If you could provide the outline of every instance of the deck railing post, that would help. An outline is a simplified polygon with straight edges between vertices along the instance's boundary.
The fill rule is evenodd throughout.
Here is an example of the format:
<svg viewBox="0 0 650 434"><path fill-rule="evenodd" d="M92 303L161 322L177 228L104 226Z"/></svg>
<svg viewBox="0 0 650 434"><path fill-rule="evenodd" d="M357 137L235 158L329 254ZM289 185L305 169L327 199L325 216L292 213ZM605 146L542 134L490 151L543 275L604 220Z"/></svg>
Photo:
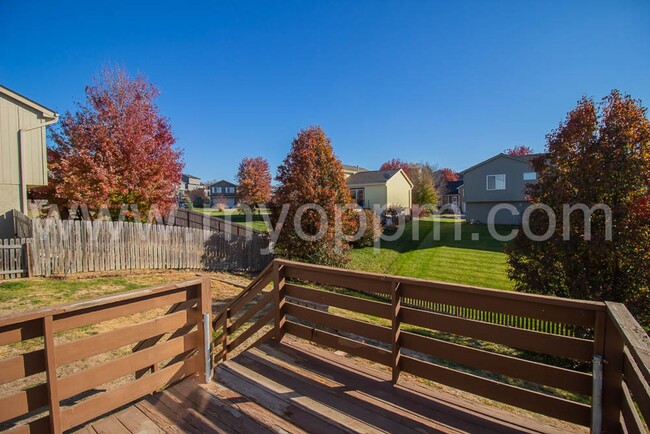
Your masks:
<svg viewBox="0 0 650 434"><path fill-rule="evenodd" d="M274 321L275 327L275 339L278 343L284 337L285 311L284 305L285 303L284 289L285 279L283 269L284 266L275 261L273 264L273 280L274 286L273 290L275 293L275 317Z"/></svg>
<svg viewBox="0 0 650 434"><path fill-rule="evenodd" d="M50 417L50 428L52 433L57 434L62 432L61 411L58 390L57 366L56 362L54 338L53 323L52 315L43 317L43 325L44 347L48 401Z"/></svg>
<svg viewBox="0 0 650 434"><path fill-rule="evenodd" d="M223 330L223 359L224 361L228 360L228 354L229 338L228 329L230 325L231 310L228 307L224 313Z"/></svg>
<svg viewBox="0 0 650 434"><path fill-rule="evenodd" d="M204 363L203 378L206 383L211 381L212 374L211 339L212 341L211 312L211 289L210 280L207 278L203 278L199 288L199 307L201 315L202 324L199 324L199 332L201 336L201 342L200 351Z"/></svg>
<svg viewBox="0 0 650 434"><path fill-rule="evenodd" d="M622 388L623 376L624 344L623 338L618 331L614 323L615 320L608 308L608 314L605 327L604 348L603 383L602 396L602 431L609 433L618 431L621 412L621 404L623 395Z"/></svg>
<svg viewBox="0 0 650 434"><path fill-rule="evenodd" d="M392 306L391 310L392 330L392 355L391 359L392 383L396 384L398 381L400 373L400 355L401 351L400 346L400 320L401 300L399 288L400 284L399 282L392 282L391 295Z"/></svg>

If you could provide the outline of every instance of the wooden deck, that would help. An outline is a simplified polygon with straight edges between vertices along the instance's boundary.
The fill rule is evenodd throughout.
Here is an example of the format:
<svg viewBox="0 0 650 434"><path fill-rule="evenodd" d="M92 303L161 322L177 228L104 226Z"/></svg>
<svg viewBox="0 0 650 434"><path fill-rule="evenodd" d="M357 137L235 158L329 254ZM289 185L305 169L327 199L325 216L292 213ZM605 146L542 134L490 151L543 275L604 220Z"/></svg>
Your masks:
<svg viewBox="0 0 650 434"><path fill-rule="evenodd" d="M463 432L500 433L576 431L581 428L559 422L554 426L542 419L481 404L478 400L467 401L444 391L424 386L408 378L401 378L397 386L391 386L391 372L356 362L342 354L324 350L293 338L286 337L281 344L264 344L250 349L217 367L214 382L202 385L194 377L83 427L80 431L91 433L236 432L401 432Z"/></svg>

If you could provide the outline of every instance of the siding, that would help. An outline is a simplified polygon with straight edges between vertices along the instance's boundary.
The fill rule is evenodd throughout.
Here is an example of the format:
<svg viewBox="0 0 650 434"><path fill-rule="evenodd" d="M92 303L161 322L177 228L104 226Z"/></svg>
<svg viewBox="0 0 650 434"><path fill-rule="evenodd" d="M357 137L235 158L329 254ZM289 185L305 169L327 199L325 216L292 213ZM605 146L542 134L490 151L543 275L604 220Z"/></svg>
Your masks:
<svg viewBox="0 0 650 434"><path fill-rule="evenodd" d="M387 203L387 190L385 185L367 185L362 188L364 188L365 198L364 198L366 206L364 207L372 209L376 205L382 207ZM359 187L352 187L355 188L361 188Z"/></svg>
<svg viewBox="0 0 650 434"><path fill-rule="evenodd" d="M523 181L523 173L532 170L528 162L520 161L505 157L500 157L463 174L464 180L465 202L517 202L525 200L524 192L524 188L527 181ZM487 190L486 185L486 179L487 175L495 175L498 174L506 174L506 190Z"/></svg>
<svg viewBox="0 0 650 434"><path fill-rule="evenodd" d="M402 173L400 171L387 182L387 204L392 205L397 205L404 208L411 208L412 204L412 188L408 181Z"/></svg>

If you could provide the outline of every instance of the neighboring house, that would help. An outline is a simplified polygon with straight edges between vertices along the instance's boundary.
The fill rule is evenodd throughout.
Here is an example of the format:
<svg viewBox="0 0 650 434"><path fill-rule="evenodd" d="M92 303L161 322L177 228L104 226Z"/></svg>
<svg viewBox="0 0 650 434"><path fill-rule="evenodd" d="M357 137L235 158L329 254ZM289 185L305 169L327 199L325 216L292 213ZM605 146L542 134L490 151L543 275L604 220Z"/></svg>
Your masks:
<svg viewBox="0 0 650 434"><path fill-rule="evenodd" d="M394 205L410 210L412 206L412 192L413 184L402 169L396 169L394 170L364 171L360 171L347 177L346 182L352 196L352 200L362 207L371 209L377 206L381 207Z"/></svg>
<svg viewBox="0 0 650 434"><path fill-rule="evenodd" d="M206 189L199 178L188 174L181 174L181 181L179 185L178 194L178 199L179 203L182 203L189 192L198 189Z"/></svg>
<svg viewBox="0 0 650 434"><path fill-rule="evenodd" d="M236 197L237 189L237 185L224 180L222 180L209 185L209 194L211 206L214 207L221 205L225 206L227 208L234 208L237 202Z"/></svg>
<svg viewBox="0 0 650 434"><path fill-rule="evenodd" d="M13 211L15 209L27 214L27 192L30 187L43 186L48 184L47 164L46 127L58 121L58 113L7 88L0 85L0 238L9 238L15 236Z"/></svg>
<svg viewBox="0 0 650 434"><path fill-rule="evenodd" d="M369 170L364 168L363 168L357 165L356 166L343 164L343 169L345 177L347 178L352 175L361 172L365 172Z"/></svg>
<svg viewBox="0 0 650 434"><path fill-rule="evenodd" d="M476 221L480 223L487 223L490 210L496 205L506 203L515 207L520 215L515 215L507 210L501 210L496 214L495 223L500 224L521 224L522 214L530 204L524 192L526 184L533 183L537 181L537 175L532 168L531 164L532 160L541 154L535 154L520 156L512 156L501 153L463 171L464 189L464 198L466 205L465 217L467 221Z"/></svg>
<svg viewBox="0 0 650 434"><path fill-rule="evenodd" d="M452 209L459 212L463 213L465 212L464 189L463 187L464 181L462 180L447 182L446 185L444 194L441 199L441 205L447 209L451 208Z"/></svg>

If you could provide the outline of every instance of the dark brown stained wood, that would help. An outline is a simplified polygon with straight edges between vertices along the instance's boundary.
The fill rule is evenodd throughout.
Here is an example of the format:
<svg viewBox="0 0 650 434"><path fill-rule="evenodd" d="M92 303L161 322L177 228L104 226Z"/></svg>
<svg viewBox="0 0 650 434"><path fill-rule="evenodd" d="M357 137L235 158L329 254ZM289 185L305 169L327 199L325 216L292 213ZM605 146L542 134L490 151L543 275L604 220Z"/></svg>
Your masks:
<svg viewBox="0 0 650 434"><path fill-rule="evenodd" d="M0 346L6 345L42 336L43 332L42 327L42 321L39 317L25 322L15 322L4 326L0 326Z"/></svg>
<svg viewBox="0 0 650 434"><path fill-rule="evenodd" d="M411 284L403 283L402 293L403 297L469 308L479 309L485 311L502 313L588 327L593 327L595 322L596 306L602 311L601 305L584 304L581 302L575 303L573 299L565 304L557 302L565 299L547 300L549 299L497 297L492 291L498 292L511 293L507 291L485 290L485 293L477 291L462 291L455 285L436 282L429 284Z"/></svg>
<svg viewBox="0 0 650 434"><path fill-rule="evenodd" d="M274 318L274 326L275 332L274 337L277 341L281 340L284 334L284 322L286 318L286 310L284 306L286 301L284 287L286 283L286 280L284 272L284 268L281 264L273 263L273 283L274 285L273 292L275 296L274 305L275 303L274 310L275 311Z"/></svg>
<svg viewBox="0 0 650 434"><path fill-rule="evenodd" d="M167 385L192 375L200 369L202 361L198 355L129 383L116 389L106 392L62 410L61 417L63 429L70 429L86 421L97 417L113 409L138 399L147 394L154 392Z"/></svg>
<svg viewBox="0 0 650 434"><path fill-rule="evenodd" d="M173 394L181 400L187 401L192 405L200 409L202 414L216 424L236 432L261 433L271 433L272 431L259 424L253 419L247 417L237 409L232 407L215 396L206 390L212 386L211 382L204 388L200 386L191 380L184 381L169 389L169 393Z"/></svg>
<svg viewBox="0 0 650 434"><path fill-rule="evenodd" d="M190 433L194 434L199 432L195 427L182 420L178 420L176 415L172 410L160 403L157 396L148 396L133 405L144 414L148 418L161 428L164 432L177 434L186 433Z"/></svg>
<svg viewBox="0 0 650 434"><path fill-rule="evenodd" d="M48 393L46 384L44 383L20 391L8 396L0 398L0 422L6 421L46 406L48 403Z"/></svg>
<svg viewBox="0 0 650 434"><path fill-rule="evenodd" d="M167 391L165 391L156 395L156 408L162 410L166 415L168 414L176 420L180 420L194 429L198 432L205 433L219 433L224 434L228 432L222 425L216 424L209 418L204 416L201 411L188 405L187 401L181 399Z"/></svg>
<svg viewBox="0 0 650 434"><path fill-rule="evenodd" d="M405 348L438 358L449 360L467 367L480 369L540 384L590 396L592 392L592 376L589 374L499 354L440 340L402 331L401 336L401 346Z"/></svg>
<svg viewBox="0 0 650 434"><path fill-rule="evenodd" d="M59 391L61 399L66 399L93 388L134 372L145 367L197 348L201 343L198 330L187 335L170 340L160 344L103 364L70 375L59 379Z"/></svg>
<svg viewBox="0 0 650 434"><path fill-rule="evenodd" d="M132 434L113 414L94 423L93 426L94 429L97 434Z"/></svg>
<svg viewBox="0 0 650 434"><path fill-rule="evenodd" d="M323 267L323 269L311 269L312 265L302 264L298 267L291 265L287 265L279 261L285 265L285 277L289 279L294 279L356 290L365 292L389 294L390 290L391 281L382 279L381 275L371 275L372 279L365 276L359 276L357 272L353 272L349 270L345 270Z"/></svg>
<svg viewBox="0 0 650 434"><path fill-rule="evenodd" d="M86 312L79 313L73 312L55 317L55 332L58 332L110 320L121 317L126 316L180 303L186 304L188 308L198 301L195 288L179 291L177 290L170 293L164 293L152 298L144 298L138 301L131 301L129 300L117 302L100 308L96 307L89 308Z"/></svg>
<svg viewBox="0 0 650 434"><path fill-rule="evenodd" d="M623 366L623 373L626 384L634 398L645 420L650 420L650 387L643 377L638 367L632 357L629 351L629 347L624 349L625 356Z"/></svg>
<svg viewBox="0 0 650 434"><path fill-rule="evenodd" d="M263 297L252 306L249 308L228 327L228 333L232 334L259 312L266 307L273 301L275 297L275 293L272 291L265 293Z"/></svg>
<svg viewBox="0 0 650 434"><path fill-rule="evenodd" d="M303 321L313 323L342 332L352 333L360 336L390 344L392 340L392 333L390 328L364 322L343 317L287 302L285 305L287 315L293 316Z"/></svg>
<svg viewBox="0 0 650 434"><path fill-rule="evenodd" d="M602 407L602 427L605 432L616 432L620 426L621 408L621 404L623 397L622 385L623 379L624 352L625 342L623 337L617 327L613 322L615 318L609 314L606 322L605 333L605 339L603 371L603 381L602 386L603 390Z"/></svg>
<svg viewBox="0 0 650 434"><path fill-rule="evenodd" d="M44 351L42 349L29 352L4 360L0 360L0 385L39 373L45 371L45 356Z"/></svg>
<svg viewBox="0 0 650 434"><path fill-rule="evenodd" d="M115 414L115 416L124 427L131 433L161 434L165 432L137 408L135 406L131 406Z"/></svg>
<svg viewBox="0 0 650 434"><path fill-rule="evenodd" d="M391 306L386 303L382 303L357 297L345 295L327 291L310 288L292 284L285 284L285 290L287 296L309 301L321 304L375 316L387 319L391 318Z"/></svg>
<svg viewBox="0 0 650 434"><path fill-rule="evenodd" d="M3 431L7 434L38 434L42 433L49 432L50 428L50 423L48 414L47 415L31 421L27 423Z"/></svg>
<svg viewBox="0 0 650 434"><path fill-rule="evenodd" d="M444 290L448 289L469 294L488 294L499 299L529 301L533 303L544 303L550 306L566 306L596 311L605 311L605 303L571 299L533 294L520 293L456 284L390 275L385 275L367 272L329 267L303 263L281 259L275 259L275 262L285 265L287 270L306 270L316 274L325 273L346 276L350 278L384 282L396 281L405 287L410 285L429 287L432 292L437 289ZM384 293L389 294L390 286L386 286ZM313 281L318 283L320 282L310 279L303 279Z"/></svg>
<svg viewBox="0 0 650 434"><path fill-rule="evenodd" d="M137 342L161 333L170 332L190 324L200 322L200 313L192 309L188 309L134 325L113 330L57 346L57 364L61 366Z"/></svg>
<svg viewBox="0 0 650 434"><path fill-rule="evenodd" d="M197 323L197 329L200 343L198 351L202 364L201 377L205 383L210 381L211 365L211 358L209 352L209 348L206 348L206 342L209 343L211 339L211 326L212 322L211 317L211 288L209 279L203 278L201 283L200 292L199 312L200 316ZM181 359L185 356L177 356L169 363L174 363ZM206 326L208 330L206 333Z"/></svg>
<svg viewBox="0 0 650 434"><path fill-rule="evenodd" d="M156 287L141 289L75 302L14 314L4 316L0 317L0 330L6 326L42 318L46 316L62 317L67 314L92 308L98 309L111 303L116 303L124 301L131 301L145 297L152 297L160 293L172 291L190 287L197 287L201 284L201 279L192 279L185 281Z"/></svg>
<svg viewBox="0 0 650 434"><path fill-rule="evenodd" d="M227 346L227 350L228 352L232 351L258 331L273 319L275 314L275 310L271 310L252 325L246 330L239 335L231 342Z"/></svg>
<svg viewBox="0 0 650 434"><path fill-rule="evenodd" d="M398 382L400 371L401 343L401 298L400 283L393 283L391 294L391 318L392 322L391 335L391 360L392 382L394 385Z"/></svg>
<svg viewBox="0 0 650 434"><path fill-rule="evenodd" d="M262 359L253 354L246 352L229 363L229 369L241 372L243 367L247 368L246 374L254 373L256 382L273 385L274 383L290 390L294 396L303 397L307 400L314 400L317 404L306 404L319 410L318 406L323 405L329 411L336 412L336 419L356 432L361 432L365 430L384 432L418 432L410 426L401 424L395 421L387 411L381 414L370 410L365 406L354 399L348 399L344 396L339 396L338 391L327 387L320 387L309 371L303 371L300 376L292 375L285 369L277 369L264 363ZM427 426L419 426L420 430L425 430ZM236 361L238 366L233 366Z"/></svg>
<svg viewBox="0 0 650 434"><path fill-rule="evenodd" d="M243 295L241 298L235 300L229 308L233 312L241 310L244 306L250 302L262 292L264 288L261 286L256 286L250 289L244 290Z"/></svg>
<svg viewBox="0 0 650 434"><path fill-rule="evenodd" d="M402 322L426 328L506 345L519 349L587 361L591 361L593 350L593 341L582 339L547 334L488 323L410 308L402 307Z"/></svg>
<svg viewBox="0 0 650 434"><path fill-rule="evenodd" d="M630 434L643 434L647 432L642 421L639 416L633 400L629 390L625 384L622 384L623 398L621 409L622 420L623 420L625 427L625 431Z"/></svg>
<svg viewBox="0 0 650 434"><path fill-rule="evenodd" d="M490 399L542 414L585 426L590 426L590 407L583 404L520 388L437 365L403 355L401 361L403 371L452 387L460 389Z"/></svg>
<svg viewBox="0 0 650 434"><path fill-rule="evenodd" d="M344 351L350 354L367 359L386 366L390 366L392 352L370 345L324 331L305 326L288 320L285 325L286 329L286 333L335 349Z"/></svg>
<svg viewBox="0 0 650 434"><path fill-rule="evenodd" d="M43 318L44 344L46 379L50 420L50 428L52 433L58 434L62 432L60 400L58 387L57 366L57 358L56 349L54 341L53 319L50 315Z"/></svg>
<svg viewBox="0 0 650 434"><path fill-rule="evenodd" d="M613 318L613 324L616 329L623 339L630 352L646 382L650 383L650 337L634 318L624 305L620 303L606 302L607 308L611 318Z"/></svg>

